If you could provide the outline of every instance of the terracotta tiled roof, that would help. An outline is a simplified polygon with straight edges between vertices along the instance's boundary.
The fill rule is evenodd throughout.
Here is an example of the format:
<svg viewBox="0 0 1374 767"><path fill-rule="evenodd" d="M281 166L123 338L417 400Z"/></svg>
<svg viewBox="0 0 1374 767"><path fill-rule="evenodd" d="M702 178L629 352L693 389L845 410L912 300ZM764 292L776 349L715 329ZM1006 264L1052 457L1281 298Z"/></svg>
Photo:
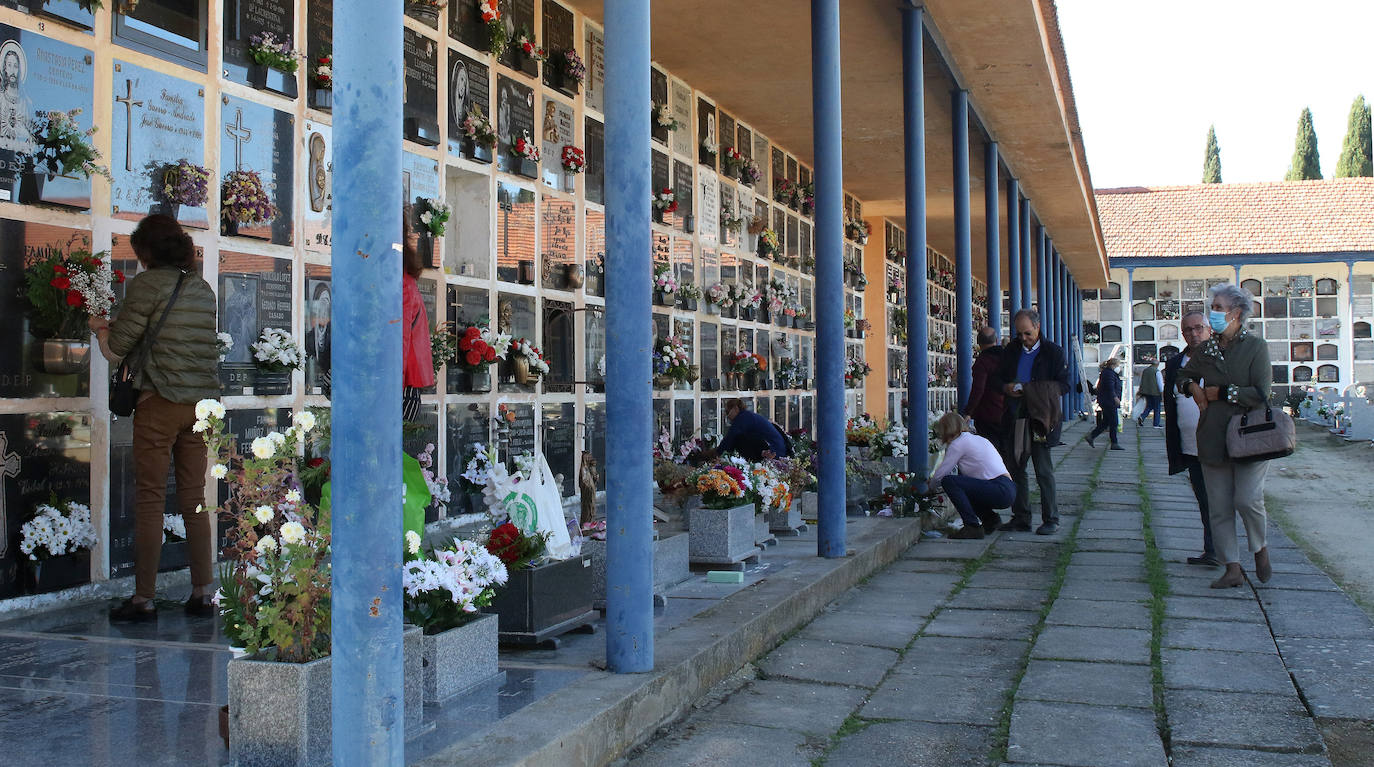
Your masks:
<svg viewBox="0 0 1374 767"><path fill-rule="evenodd" d="M1097 190L1096 194L1108 258L1374 251L1374 177L1290 182L1117 188Z"/></svg>

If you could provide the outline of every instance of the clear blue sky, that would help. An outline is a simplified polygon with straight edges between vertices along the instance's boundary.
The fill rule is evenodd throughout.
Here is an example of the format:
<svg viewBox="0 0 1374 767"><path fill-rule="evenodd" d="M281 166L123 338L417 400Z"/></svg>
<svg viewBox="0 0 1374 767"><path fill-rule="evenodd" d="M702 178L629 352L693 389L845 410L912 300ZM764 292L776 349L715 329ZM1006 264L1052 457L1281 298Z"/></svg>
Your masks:
<svg viewBox="0 0 1374 767"><path fill-rule="evenodd" d="M1303 107L1312 108L1323 175L1332 177L1345 133L1350 105L1358 93L1374 100L1374 0L1305 0L1301 2L1254 0L1056 0L1094 187L1200 183L1208 125L1216 124L1225 182L1277 181L1283 179L1293 152L1298 117Z"/></svg>

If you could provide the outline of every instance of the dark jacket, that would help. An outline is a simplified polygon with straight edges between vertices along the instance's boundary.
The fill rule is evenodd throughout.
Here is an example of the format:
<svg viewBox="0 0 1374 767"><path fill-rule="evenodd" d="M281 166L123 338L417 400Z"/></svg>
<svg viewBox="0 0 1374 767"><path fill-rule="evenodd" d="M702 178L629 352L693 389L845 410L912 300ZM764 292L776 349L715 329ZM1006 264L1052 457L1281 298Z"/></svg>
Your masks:
<svg viewBox="0 0 1374 767"><path fill-rule="evenodd" d="M1223 465L1229 461L1226 452L1226 433L1231 417L1264 405L1270 398L1272 387L1272 372L1266 341L1252 333L1246 331L1232 340L1230 345L1223 353L1216 343L1216 337L1204 344L1200 352L1191 356L1187 365L1180 370L1175 380L1176 388L1201 379L1207 387L1220 386L1221 396L1201 412L1197 435L1199 460L1204 464ZM1228 401L1228 389L1235 386L1235 403Z"/></svg>
<svg viewBox="0 0 1374 767"><path fill-rule="evenodd" d="M1069 392L1069 372L1065 356L1061 348L1042 336L1039 351L1031 367L1030 381L1058 382L1061 395ZM997 376L1001 384L1017 381L1017 369L1022 350L1021 342L1015 340L1006 346L1002 353ZM1025 417L1023 398L1007 398L1003 416L1004 433L1011 434L1017 418ZM1059 444L1062 419L1055 423L1053 429L1046 437L1050 445Z"/></svg>
<svg viewBox="0 0 1374 767"><path fill-rule="evenodd" d="M967 403L962 411L963 415L972 417L981 429L988 427L995 429L1000 425L1004 408L1004 396L1001 390L1001 381L998 376L998 369L1001 360L1002 348L998 346L992 346L980 352L972 368L972 385Z"/></svg>
<svg viewBox="0 0 1374 767"><path fill-rule="evenodd" d="M1175 355L1166 362L1163 369L1164 386L1163 399L1163 407L1165 414L1165 434L1170 476L1179 473L1187 469L1182 452L1181 434L1178 422L1178 410L1176 386L1177 378L1187 351Z"/></svg>
<svg viewBox="0 0 1374 767"><path fill-rule="evenodd" d="M742 409L732 422L718 449L720 453L736 452L748 460L757 461L761 459L763 450L769 450L779 457L788 455L785 441L781 432L771 421L752 411Z"/></svg>
<svg viewBox="0 0 1374 767"><path fill-rule="evenodd" d="M1096 396L1097 402L1103 411L1120 407L1123 390L1123 383L1119 374L1113 368L1103 366L1100 370L1100 375L1096 387Z"/></svg>
<svg viewBox="0 0 1374 767"><path fill-rule="evenodd" d="M202 399L219 398L221 389L218 377L217 305L214 293L208 283L196 273L187 272L181 290L151 348L146 364L135 376L134 387L144 390L151 389L170 402L192 405ZM182 272L176 268L160 267L140 273L129 281L116 318L111 325L109 340L110 351L121 358L133 354L132 362L136 364L141 340L160 318Z"/></svg>

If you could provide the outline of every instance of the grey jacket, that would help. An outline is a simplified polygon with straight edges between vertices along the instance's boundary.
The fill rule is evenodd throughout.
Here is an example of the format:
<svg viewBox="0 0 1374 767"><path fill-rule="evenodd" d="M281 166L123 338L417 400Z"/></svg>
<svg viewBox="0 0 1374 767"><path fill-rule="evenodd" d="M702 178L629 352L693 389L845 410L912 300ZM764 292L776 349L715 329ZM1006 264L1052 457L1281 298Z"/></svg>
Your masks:
<svg viewBox="0 0 1374 767"><path fill-rule="evenodd" d="M184 404L192 404L202 399L219 397L221 389L218 377L217 306L215 295L207 282L197 274L187 273L179 295L151 348L146 365L135 373L135 387L144 390L152 389L168 401ZM136 363L142 338L158 321L181 273L177 268L161 267L140 273L129 281L117 318L111 325L109 340L110 351L121 357L133 354L131 362Z"/></svg>
<svg viewBox="0 0 1374 767"><path fill-rule="evenodd" d="M1179 391L1191 393L1189 386L1201 380L1205 387L1220 386L1220 398L1212 402L1201 412L1197 430L1198 458L1204 464L1219 465L1227 463L1226 432L1232 416L1264 405L1269 399L1272 387L1272 373L1267 345L1262 338L1242 330L1223 351L1215 335L1200 352L1191 356L1188 363L1178 374L1175 385Z"/></svg>

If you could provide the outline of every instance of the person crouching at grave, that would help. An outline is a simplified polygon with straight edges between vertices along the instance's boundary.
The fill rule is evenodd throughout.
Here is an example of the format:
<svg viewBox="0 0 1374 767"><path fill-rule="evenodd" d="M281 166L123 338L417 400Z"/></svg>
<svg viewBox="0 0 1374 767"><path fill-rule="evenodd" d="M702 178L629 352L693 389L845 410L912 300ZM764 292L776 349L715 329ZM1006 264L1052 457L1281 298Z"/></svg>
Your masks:
<svg viewBox="0 0 1374 767"><path fill-rule="evenodd" d="M740 398L731 398L724 402L725 415L730 422L729 428L718 446L701 454L706 460L712 459L723 453L734 452L750 461L777 458L790 457L786 439L781 429L768 419L747 409Z"/></svg>
<svg viewBox="0 0 1374 767"><path fill-rule="evenodd" d="M403 365L402 421L411 422L418 420L421 390L435 385L436 378L432 360L431 337L426 308L417 282L427 262L413 242L408 224L404 230L403 263L403 336L402 343Z"/></svg>
<svg viewBox="0 0 1374 767"><path fill-rule="evenodd" d="M958 539L980 539L996 530L1001 521L996 509L1009 508L1015 499L1016 487L998 449L988 439L972 433L966 420L956 412L951 411L944 414L936 423L934 429L936 436L945 447L944 457L929 479L929 488L941 487L957 510L965 525L951 537Z"/></svg>
<svg viewBox="0 0 1374 767"><path fill-rule="evenodd" d="M112 322L94 317L89 321L103 355L115 365L130 353L145 361L133 373L135 386L140 392L133 420L133 451L136 488L135 511L135 594L110 612L112 621L142 621L156 618L154 602L162 541L169 463L174 463L176 504L185 524L192 590L184 608L189 615L213 615L212 525L209 513L203 511L208 450L201 435L193 431L196 402L219 397L216 297L209 284L196 272L194 243L173 218L161 214L144 217L129 239L143 271L129 281L116 319Z"/></svg>

